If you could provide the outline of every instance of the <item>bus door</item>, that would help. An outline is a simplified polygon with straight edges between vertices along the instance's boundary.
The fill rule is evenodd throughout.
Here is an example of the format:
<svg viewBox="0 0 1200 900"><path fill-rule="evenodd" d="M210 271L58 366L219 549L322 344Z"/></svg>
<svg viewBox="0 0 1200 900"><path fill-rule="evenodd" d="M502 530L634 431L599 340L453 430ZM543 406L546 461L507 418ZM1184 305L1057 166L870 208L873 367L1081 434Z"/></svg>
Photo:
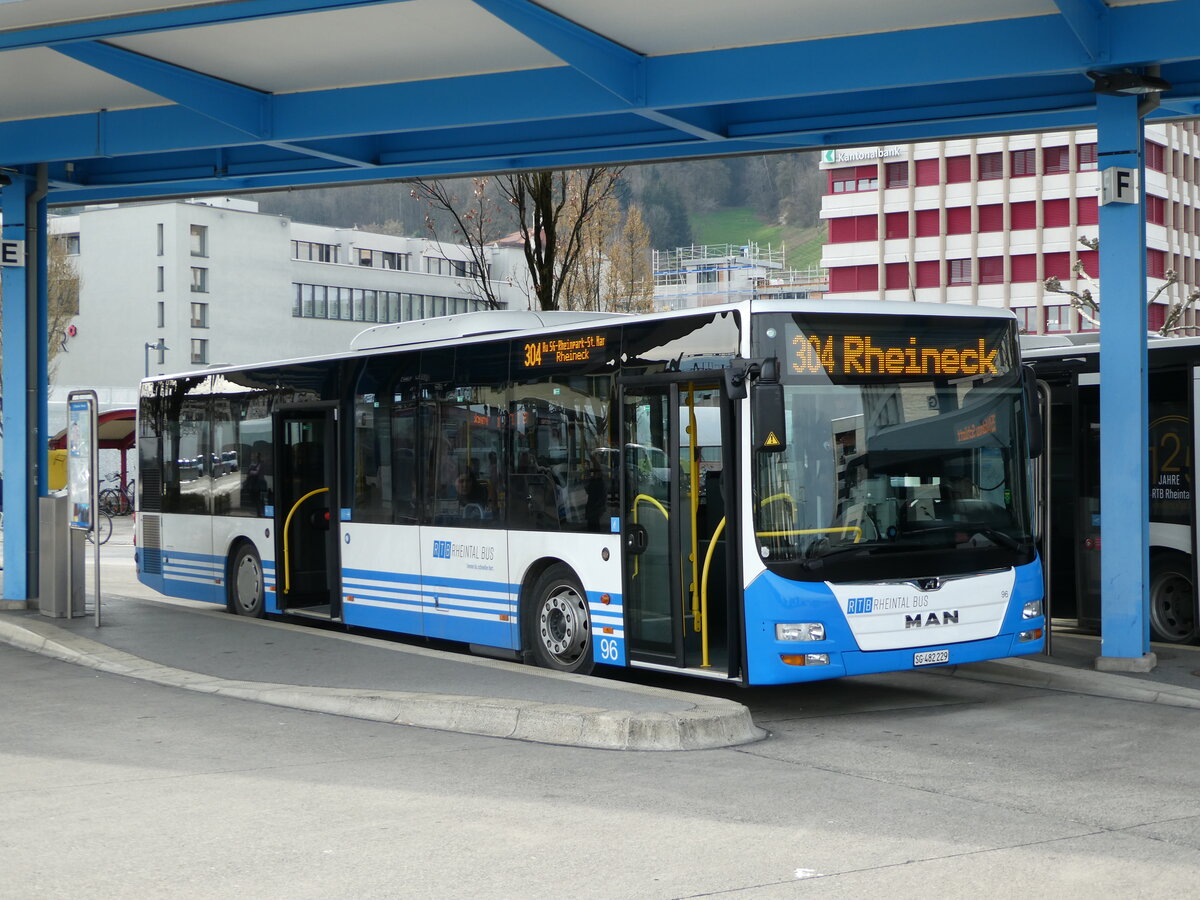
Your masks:
<svg viewBox="0 0 1200 900"><path fill-rule="evenodd" d="M624 607L630 662L680 667L723 678L730 672L730 609L734 609L740 621L740 601L729 587L729 573L736 572L725 527L726 501L733 496L733 466L727 464L730 408L718 381L697 379L695 373L623 381L621 389L622 428L621 451L624 569Z"/></svg>
<svg viewBox="0 0 1200 900"><path fill-rule="evenodd" d="M338 530L338 474L336 406L332 404L280 409L275 416L276 477L275 492L276 587L279 610L337 619L341 617Z"/></svg>

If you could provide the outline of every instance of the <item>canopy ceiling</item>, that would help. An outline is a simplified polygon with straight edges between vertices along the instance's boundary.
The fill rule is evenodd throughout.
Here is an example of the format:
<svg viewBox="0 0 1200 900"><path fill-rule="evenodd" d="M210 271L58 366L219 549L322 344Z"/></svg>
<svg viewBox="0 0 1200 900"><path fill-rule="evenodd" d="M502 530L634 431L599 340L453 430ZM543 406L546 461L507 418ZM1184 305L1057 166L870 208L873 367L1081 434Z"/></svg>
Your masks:
<svg viewBox="0 0 1200 900"><path fill-rule="evenodd" d="M963 135L1086 127L1094 122L1095 96L1087 72L1156 66L1172 87L1152 117L1193 117L1200 106L1200 0L822 0L604 0L208 0L0 0L0 166L31 174L36 163L48 163L52 203L73 203L519 169L908 141Z"/></svg>

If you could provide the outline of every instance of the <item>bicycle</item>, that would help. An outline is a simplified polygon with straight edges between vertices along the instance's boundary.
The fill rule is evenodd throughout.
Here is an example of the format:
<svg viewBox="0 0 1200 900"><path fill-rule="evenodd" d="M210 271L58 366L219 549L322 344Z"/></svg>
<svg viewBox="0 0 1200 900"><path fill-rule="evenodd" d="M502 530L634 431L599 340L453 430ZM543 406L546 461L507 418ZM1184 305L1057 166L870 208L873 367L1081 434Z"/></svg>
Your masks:
<svg viewBox="0 0 1200 900"><path fill-rule="evenodd" d="M100 510L93 529L85 530L85 540L90 543L94 543L97 537L101 546L107 542L111 536L112 532L112 518L106 511Z"/></svg>
<svg viewBox="0 0 1200 900"><path fill-rule="evenodd" d="M132 482L125 488L120 487L120 474L115 472L106 477L105 482L117 480L118 486L103 487L99 492L99 501L101 510L113 516L121 516L130 514L133 510L133 503Z"/></svg>

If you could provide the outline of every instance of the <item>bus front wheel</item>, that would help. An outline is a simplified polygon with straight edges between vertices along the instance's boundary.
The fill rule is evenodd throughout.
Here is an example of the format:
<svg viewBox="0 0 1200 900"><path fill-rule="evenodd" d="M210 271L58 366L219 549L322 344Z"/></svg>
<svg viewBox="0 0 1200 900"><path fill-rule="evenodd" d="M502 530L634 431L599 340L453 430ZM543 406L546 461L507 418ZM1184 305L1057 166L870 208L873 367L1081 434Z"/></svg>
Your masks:
<svg viewBox="0 0 1200 900"><path fill-rule="evenodd" d="M1152 636L1156 641L1179 644L1194 643L1200 634L1197 622L1196 595L1192 581L1190 561L1182 554L1170 553L1153 556L1151 560L1151 576L1149 592L1150 620Z"/></svg>
<svg viewBox="0 0 1200 900"><path fill-rule="evenodd" d="M535 658L540 666L570 673L589 674L595 666L592 653L591 626L586 595L573 573L567 566L559 564L550 567L536 581L531 593L531 601L525 609L526 632Z"/></svg>
<svg viewBox="0 0 1200 900"><path fill-rule="evenodd" d="M233 558L228 581L229 609L238 615L252 617L263 617L265 609L264 579L261 561L258 554L252 545L243 542L239 547Z"/></svg>

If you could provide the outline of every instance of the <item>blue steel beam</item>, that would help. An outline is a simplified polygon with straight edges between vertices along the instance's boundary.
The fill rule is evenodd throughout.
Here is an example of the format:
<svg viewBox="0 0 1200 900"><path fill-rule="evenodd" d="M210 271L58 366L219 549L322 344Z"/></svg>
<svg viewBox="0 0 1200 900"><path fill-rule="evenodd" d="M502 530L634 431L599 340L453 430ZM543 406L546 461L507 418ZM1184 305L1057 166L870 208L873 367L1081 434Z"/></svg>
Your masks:
<svg viewBox="0 0 1200 900"><path fill-rule="evenodd" d="M1140 175L1134 203L1114 202L1100 206L1099 227L1102 238L1099 249L1102 291L1100 338L1100 453L1102 506L1101 603L1102 659L1125 660L1126 667L1143 671L1152 667L1154 656L1149 653L1148 593L1149 501L1148 495L1147 304L1144 160L1144 130L1137 113L1138 97L1100 96L1097 107L1097 151L1100 174L1111 167L1131 168ZM1120 667L1121 663L1096 661L1099 668Z"/></svg>
<svg viewBox="0 0 1200 900"><path fill-rule="evenodd" d="M724 105L750 98L765 102L786 98L853 97L857 92L930 83L952 92L975 82L1011 87L1021 97L1021 71L1054 71L1079 80L1092 63L1060 15L976 25L782 45L687 54L647 59L649 107L691 122L693 136L708 138L726 133L720 125ZM275 96L273 140L301 143L332 136L409 132L492 123L527 123L551 119L639 112L573 69L554 68ZM182 115L174 106L1 123L0 146L5 148L4 164L155 152L246 143L244 135L224 125ZM1120 36L1127 53L1182 52L1172 34L1140 36L1134 19ZM1163 5L1200 16L1200 0L1177 0ZM840 64L847 58L881 60L878 64L849 68Z"/></svg>
<svg viewBox="0 0 1200 900"><path fill-rule="evenodd" d="M47 25L0 32L0 51L62 45L71 42L101 40L199 27L227 24L299 14L332 11L357 7L393 4L409 0L228 0L204 5L100 18L87 21Z"/></svg>
<svg viewBox="0 0 1200 900"><path fill-rule="evenodd" d="M645 58L631 50L527 0L472 0L475 4L532 40L632 107L642 106L645 89Z"/></svg>
<svg viewBox="0 0 1200 900"><path fill-rule="evenodd" d="M270 95L97 41L61 45L53 48L59 53L172 101L256 138L268 136L270 117Z"/></svg>
<svg viewBox="0 0 1200 900"><path fill-rule="evenodd" d="M1098 64L1103 64L1108 60L1109 48L1108 16L1109 8L1102 0L1054 0L1057 6L1086 53Z"/></svg>

